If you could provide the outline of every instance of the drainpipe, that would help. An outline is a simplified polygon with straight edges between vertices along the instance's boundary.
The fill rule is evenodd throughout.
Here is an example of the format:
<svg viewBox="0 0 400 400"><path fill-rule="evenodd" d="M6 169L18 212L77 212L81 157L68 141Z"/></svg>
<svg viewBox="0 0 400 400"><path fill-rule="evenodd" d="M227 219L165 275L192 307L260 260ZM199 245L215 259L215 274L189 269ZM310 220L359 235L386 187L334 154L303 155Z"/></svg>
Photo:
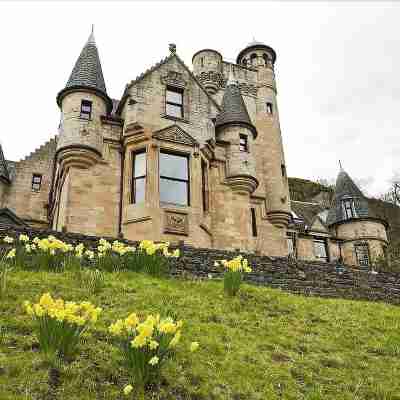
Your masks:
<svg viewBox="0 0 400 400"><path fill-rule="evenodd" d="M123 209L122 211L123 205L124 181L124 177L125 157L125 150L123 144L122 133L121 135L121 148L120 152L121 156L121 164L120 171L121 169L120 182L120 193L119 208L119 212L118 233L118 237L121 238L123 237L122 228L122 215Z"/></svg>

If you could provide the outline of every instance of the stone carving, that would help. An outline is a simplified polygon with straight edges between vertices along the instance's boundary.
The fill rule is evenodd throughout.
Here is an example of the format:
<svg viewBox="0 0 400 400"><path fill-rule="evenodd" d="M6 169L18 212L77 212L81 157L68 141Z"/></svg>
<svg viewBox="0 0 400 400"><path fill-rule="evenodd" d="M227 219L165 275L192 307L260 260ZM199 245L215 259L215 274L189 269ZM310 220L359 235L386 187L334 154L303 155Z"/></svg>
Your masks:
<svg viewBox="0 0 400 400"><path fill-rule="evenodd" d="M183 73L175 71L169 70L166 75L161 76L161 80L164 85L168 85L178 87L184 88L187 84L187 82L184 78Z"/></svg>
<svg viewBox="0 0 400 400"><path fill-rule="evenodd" d="M212 71L207 72L203 72L195 77L201 82L203 86L207 87L211 84L215 85L218 89L222 89L226 87L227 79L224 78L222 74ZM246 83L241 81L238 85L242 94L256 96L257 94L257 88L255 85Z"/></svg>
<svg viewBox="0 0 400 400"><path fill-rule="evenodd" d="M198 142L190 135L177 125L175 124L171 126L158 131L153 134L153 138L166 141L171 141L169 142L184 144L190 146L198 146Z"/></svg>
<svg viewBox="0 0 400 400"><path fill-rule="evenodd" d="M184 235L188 235L188 218L187 214L180 213L171 211L165 211L165 218L164 233L171 233Z"/></svg>

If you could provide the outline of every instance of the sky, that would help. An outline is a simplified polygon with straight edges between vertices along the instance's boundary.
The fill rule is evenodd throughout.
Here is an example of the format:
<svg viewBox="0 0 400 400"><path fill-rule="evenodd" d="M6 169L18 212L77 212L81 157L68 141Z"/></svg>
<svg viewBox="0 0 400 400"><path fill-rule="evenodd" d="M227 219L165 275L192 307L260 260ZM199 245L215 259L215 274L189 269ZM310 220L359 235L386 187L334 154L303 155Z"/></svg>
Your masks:
<svg viewBox="0 0 400 400"><path fill-rule="evenodd" d="M60 114L56 101L57 92L63 88L94 23L96 39L109 96L120 98L127 83L169 54L168 43L176 43L178 55L190 66L192 55L203 47L219 50L226 60L234 60L239 52L254 38L274 48L277 52L276 73L280 118L288 175L302 178L335 180L339 170L339 162L368 195L376 196L388 189L390 179L399 170L400 138L400 29L400 3L376 1L285 2L217 1L190 2L151 1L141 2L17 2L0 2L0 105L3 118L0 128L0 139L6 158L15 161L22 159L56 134Z"/></svg>

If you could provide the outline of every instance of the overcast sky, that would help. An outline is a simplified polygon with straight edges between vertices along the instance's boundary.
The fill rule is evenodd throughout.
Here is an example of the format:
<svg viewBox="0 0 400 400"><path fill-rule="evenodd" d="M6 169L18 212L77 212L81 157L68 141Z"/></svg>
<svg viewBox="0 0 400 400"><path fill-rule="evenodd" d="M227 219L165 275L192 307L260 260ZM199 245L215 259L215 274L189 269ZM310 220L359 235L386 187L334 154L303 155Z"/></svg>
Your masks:
<svg viewBox="0 0 400 400"><path fill-rule="evenodd" d="M7 159L20 160L57 133L59 111L55 100L57 92L62 89L89 34L93 22L108 92L112 98L121 98L125 84L169 54L168 43L176 42L178 55L190 66L193 53L203 48L212 48L221 52L225 59L232 60L253 37L273 47L277 53L276 71L281 124L289 175L311 179L336 179L339 158L346 171L362 185L367 194L376 195L385 190L395 170L399 170L400 134L400 4L385 2L281 2L149 2L101 2L39 3L31 2L0 3L0 44L1 48L0 99L1 114L0 139Z"/></svg>

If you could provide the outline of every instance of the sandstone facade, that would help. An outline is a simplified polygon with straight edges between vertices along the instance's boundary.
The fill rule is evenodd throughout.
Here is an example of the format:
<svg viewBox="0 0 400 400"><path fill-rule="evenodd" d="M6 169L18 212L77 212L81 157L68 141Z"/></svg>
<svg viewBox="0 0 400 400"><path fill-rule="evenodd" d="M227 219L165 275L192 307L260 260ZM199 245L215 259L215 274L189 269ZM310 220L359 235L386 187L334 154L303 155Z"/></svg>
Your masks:
<svg viewBox="0 0 400 400"><path fill-rule="evenodd" d="M29 225L89 235L121 237L131 240L148 238L173 242L182 241L196 247L222 249L238 249L271 256L293 256L307 260L332 261L340 259L352 265L369 266L373 258L383 254L387 243L386 222L369 215L363 208L363 196L345 172L339 174L337 200L330 211L318 207L309 213L305 204L290 201L285 159L280 127L275 76L276 51L260 42L252 42L239 53L236 63L225 61L219 52L211 49L200 50L193 57L193 71L177 56L175 45L170 45L170 55L128 84L120 100L112 100L108 96L95 41L92 34L80 54L65 88L58 93L57 100L62 114L58 136L22 162L7 162L0 152L0 219L2 211ZM340 214L349 203L350 214Z"/></svg>

